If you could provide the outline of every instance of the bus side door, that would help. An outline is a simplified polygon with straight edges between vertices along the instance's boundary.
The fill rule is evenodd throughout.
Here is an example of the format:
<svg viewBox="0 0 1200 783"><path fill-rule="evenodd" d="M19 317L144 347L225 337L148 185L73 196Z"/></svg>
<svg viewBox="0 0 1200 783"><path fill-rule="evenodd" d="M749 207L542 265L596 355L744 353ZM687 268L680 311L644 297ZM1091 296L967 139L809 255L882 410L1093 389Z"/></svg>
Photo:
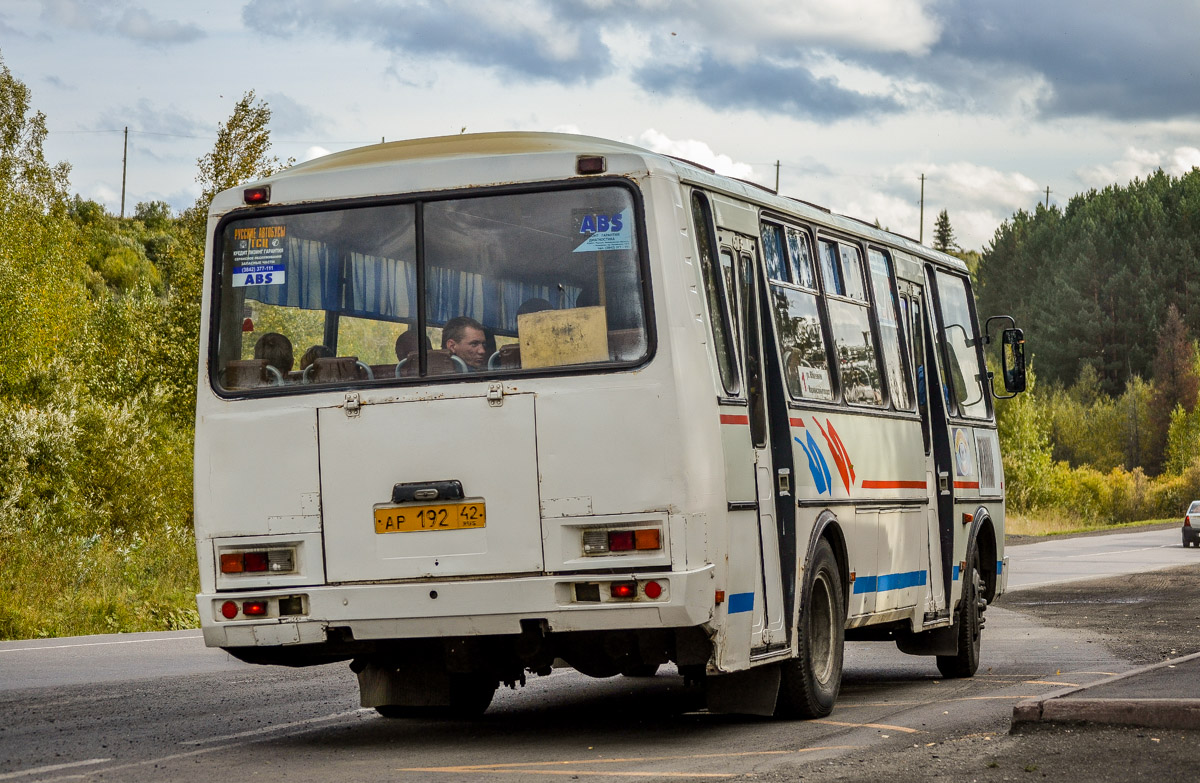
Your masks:
<svg viewBox="0 0 1200 783"><path fill-rule="evenodd" d="M720 264L736 295L734 306L738 351L748 404L749 432L754 458L755 491L758 513L759 560L757 564L755 604L751 646L753 650L764 651L788 644L785 617L789 616L784 596L780 529L782 517L791 510L792 498L789 490L778 494L777 460L772 451L773 438L778 437L770 418L778 407L769 396L766 386L769 376L764 361L763 328L759 318L759 290L756 240L747 236L718 229ZM786 423L786 409L782 415Z"/></svg>

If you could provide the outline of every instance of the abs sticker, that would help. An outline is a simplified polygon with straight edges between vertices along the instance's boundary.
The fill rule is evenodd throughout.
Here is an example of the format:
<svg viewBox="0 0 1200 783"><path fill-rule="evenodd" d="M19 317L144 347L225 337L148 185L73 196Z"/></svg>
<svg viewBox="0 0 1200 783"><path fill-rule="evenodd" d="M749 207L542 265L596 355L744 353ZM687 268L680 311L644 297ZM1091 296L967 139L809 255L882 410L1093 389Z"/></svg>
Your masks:
<svg viewBox="0 0 1200 783"><path fill-rule="evenodd" d="M256 285L283 285L286 281L284 258L285 252L286 225L233 228L233 287L240 287Z"/></svg>
<svg viewBox="0 0 1200 783"><path fill-rule="evenodd" d="M592 212L577 213L573 216L578 225L578 232L582 241L573 252L588 252L632 249L632 236L626 210L618 213Z"/></svg>
<svg viewBox="0 0 1200 783"><path fill-rule="evenodd" d="M285 265L281 264L260 264L236 267L233 270L233 287L242 287L256 285L283 285L286 281Z"/></svg>

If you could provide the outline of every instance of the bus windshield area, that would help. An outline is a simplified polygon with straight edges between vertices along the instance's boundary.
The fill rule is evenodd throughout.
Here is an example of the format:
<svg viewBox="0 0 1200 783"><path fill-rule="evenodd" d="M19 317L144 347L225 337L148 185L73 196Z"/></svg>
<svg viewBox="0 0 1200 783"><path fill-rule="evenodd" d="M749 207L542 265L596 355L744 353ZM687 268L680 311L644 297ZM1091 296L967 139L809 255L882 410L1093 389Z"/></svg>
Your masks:
<svg viewBox="0 0 1200 783"><path fill-rule="evenodd" d="M213 384L226 391L356 383L418 382L433 377L444 380L476 373L498 375L531 371L586 370L641 362L649 350L643 266L639 260L634 200L626 187L606 186L312 210L267 212L260 210L225 221L218 235L219 272L214 309Z"/></svg>

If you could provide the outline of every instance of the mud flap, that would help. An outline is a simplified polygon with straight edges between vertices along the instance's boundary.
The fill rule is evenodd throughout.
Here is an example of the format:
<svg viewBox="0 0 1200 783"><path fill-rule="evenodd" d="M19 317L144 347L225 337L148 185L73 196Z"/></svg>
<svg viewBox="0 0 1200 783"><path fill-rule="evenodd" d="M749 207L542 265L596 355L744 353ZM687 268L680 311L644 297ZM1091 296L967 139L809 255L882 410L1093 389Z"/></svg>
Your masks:
<svg viewBox="0 0 1200 783"><path fill-rule="evenodd" d="M416 706L447 706L451 705L449 676L446 672L429 669L415 670L406 667L402 670L394 666L386 666L371 662L360 669L353 667L356 671L359 685L361 706L369 708L389 705Z"/></svg>
<svg viewBox="0 0 1200 783"><path fill-rule="evenodd" d="M957 655L958 649L959 626L956 624L932 630L918 633L901 633L896 636L896 643L899 650L904 653L911 655L924 655L928 656Z"/></svg>
<svg viewBox="0 0 1200 783"><path fill-rule="evenodd" d="M781 677L779 665L766 665L735 673L707 677L705 681L707 708L711 713L731 713L770 716L774 715Z"/></svg>

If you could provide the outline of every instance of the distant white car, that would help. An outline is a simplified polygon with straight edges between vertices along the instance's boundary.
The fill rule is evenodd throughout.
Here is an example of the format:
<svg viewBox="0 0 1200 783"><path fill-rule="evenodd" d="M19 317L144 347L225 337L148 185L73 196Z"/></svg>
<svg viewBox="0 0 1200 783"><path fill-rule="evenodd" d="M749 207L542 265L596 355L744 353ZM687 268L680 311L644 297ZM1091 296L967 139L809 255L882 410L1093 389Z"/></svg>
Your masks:
<svg viewBox="0 0 1200 783"><path fill-rule="evenodd" d="M1182 529L1182 541L1185 548L1190 545L1196 547L1200 547L1200 500L1196 500L1191 503L1185 514ZM1193 526L1191 516L1197 516L1197 525Z"/></svg>

